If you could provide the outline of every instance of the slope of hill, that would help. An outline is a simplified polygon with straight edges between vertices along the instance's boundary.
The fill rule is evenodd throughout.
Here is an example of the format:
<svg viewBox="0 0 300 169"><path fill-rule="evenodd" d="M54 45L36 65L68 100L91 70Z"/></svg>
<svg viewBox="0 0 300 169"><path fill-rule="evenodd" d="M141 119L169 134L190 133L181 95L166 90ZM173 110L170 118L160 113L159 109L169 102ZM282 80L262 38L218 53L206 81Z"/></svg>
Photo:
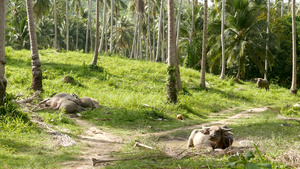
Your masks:
<svg viewBox="0 0 300 169"><path fill-rule="evenodd" d="M86 119L100 128L104 128L116 134L123 135L129 135L139 133L148 133L188 126L225 118L237 112L250 108L266 106L271 106L276 109L291 105L297 101L299 97L289 94L289 90L272 84L269 91L256 88L256 83L246 82L237 85L231 77L223 81L214 75L206 74L207 89L199 88L200 72L192 69L181 68L181 74L184 90L179 93L179 103L175 105L167 103L165 86L166 82L166 64L137 60L133 60L119 56L99 56L98 67L90 67L93 55L73 52L63 53L58 53L53 50L40 50L40 58L42 62L43 80L43 91L39 99L40 100L50 97L51 94L60 92L75 93L80 97L88 96L97 99L102 107L82 113L82 119ZM38 130L34 127L28 131L21 131L17 128L3 130L0 138L7 137L0 140L1 145L8 144L9 146L0 148L4 153L0 155L5 157L7 167L21 167L21 163L33 157L33 162L27 163L28 167L36 167L37 161L42 160L41 167L50 168L56 167L62 161L71 160L78 153L79 145L72 148L62 148L52 153L52 146L50 137L45 132ZM29 90L31 82L31 67L30 52L26 50L16 51L6 47L7 64L6 69L6 77L8 81L7 92L15 95L23 93L26 98L33 92ZM76 136L83 130L62 113L45 110L37 113L49 124L62 128L68 128L69 132ZM9 143L15 136L23 137L22 144L30 143L25 151L20 151L18 146ZM76 82L72 84L63 83L63 78L67 75L74 77ZM179 122L176 118L176 114L183 114L185 122ZM230 113L224 114L218 112L231 109ZM8 123L1 121L2 127ZM22 157L21 162L13 163ZM35 154L36 150L42 154ZM47 162L47 158L53 159ZM20 144L17 140L15 144ZM45 146L45 151L41 146ZM57 158L61 159L54 162ZM67 153L70 150L72 154Z"/></svg>

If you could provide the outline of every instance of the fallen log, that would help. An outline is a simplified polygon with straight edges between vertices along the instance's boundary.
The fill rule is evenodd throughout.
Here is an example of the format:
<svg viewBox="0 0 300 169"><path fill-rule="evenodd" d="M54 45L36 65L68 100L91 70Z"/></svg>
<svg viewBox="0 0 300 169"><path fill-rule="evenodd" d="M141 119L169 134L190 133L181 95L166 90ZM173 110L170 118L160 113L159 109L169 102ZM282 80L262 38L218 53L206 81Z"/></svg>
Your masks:
<svg viewBox="0 0 300 169"><path fill-rule="evenodd" d="M289 118L278 115L279 120L280 119L287 120L292 120L297 122L300 123L300 118Z"/></svg>
<svg viewBox="0 0 300 169"><path fill-rule="evenodd" d="M147 145L143 144L138 141L135 141L135 143L134 147L140 147L148 149L151 149L152 151L153 148Z"/></svg>

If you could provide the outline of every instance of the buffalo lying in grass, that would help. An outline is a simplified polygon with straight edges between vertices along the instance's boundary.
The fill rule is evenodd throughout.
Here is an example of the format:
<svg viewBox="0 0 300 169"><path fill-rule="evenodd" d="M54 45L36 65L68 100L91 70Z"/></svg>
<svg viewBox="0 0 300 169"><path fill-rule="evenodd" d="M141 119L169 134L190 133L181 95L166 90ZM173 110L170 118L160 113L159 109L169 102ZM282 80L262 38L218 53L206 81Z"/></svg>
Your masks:
<svg viewBox="0 0 300 169"><path fill-rule="evenodd" d="M72 95L67 93L59 93L48 99L45 104L46 106L46 107L57 110L63 110L67 113L74 113L79 112L85 110L89 108L99 108L99 102L95 99L88 97L79 98L77 95L73 94Z"/></svg>
<svg viewBox="0 0 300 169"><path fill-rule="evenodd" d="M202 129L197 129L193 130L188 140L188 148L190 147L201 148L205 148L214 150L215 149L223 149L227 148L232 145L233 141L233 136L232 132L229 131L233 130L224 125L225 126L219 126L205 127Z"/></svg>

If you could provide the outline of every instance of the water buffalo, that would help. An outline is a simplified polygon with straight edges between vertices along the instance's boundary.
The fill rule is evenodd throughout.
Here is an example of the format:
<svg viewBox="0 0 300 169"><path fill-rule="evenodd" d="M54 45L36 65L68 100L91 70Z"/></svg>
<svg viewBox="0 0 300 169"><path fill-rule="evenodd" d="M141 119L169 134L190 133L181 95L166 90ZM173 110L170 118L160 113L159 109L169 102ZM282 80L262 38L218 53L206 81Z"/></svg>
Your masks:
<svg viewBox="0 0 300 169"><path fill-rule="evenodd" d="M72 95L67 93L59 93L50 98L45 104L46 104L46 107L57 110L57 109L60 110L64 109L66 113L72 113L81 111L82 109L80 105L83 104L77 95L73 94Z"/></svg>
<svg viewBox="0 0 300 169"><path fill-rule="evenodd" d="M80 97L81 105L83 108L97 108L101 107L99 105L99 103L96 99L88 97L82 97L81 99Z"/></svg>
<svg viewBox="0 0 300 169"><path fill-rule="evenodd" d="M267 92L269 89L269 83L267 79L258 78L257 83L257 88L265 88Z"/></svg>
<svg viewBox="0 0 300 169"><path fill-rule="evenodd" d="M224 125L225 126L219 126L205 127L202 129L197 129L193 130L188 140L188 149L189 147L202 148L206 148L214 150L215 149L224 149L232 145L233 139L233 134L229 131L233 130Z"/></svg>

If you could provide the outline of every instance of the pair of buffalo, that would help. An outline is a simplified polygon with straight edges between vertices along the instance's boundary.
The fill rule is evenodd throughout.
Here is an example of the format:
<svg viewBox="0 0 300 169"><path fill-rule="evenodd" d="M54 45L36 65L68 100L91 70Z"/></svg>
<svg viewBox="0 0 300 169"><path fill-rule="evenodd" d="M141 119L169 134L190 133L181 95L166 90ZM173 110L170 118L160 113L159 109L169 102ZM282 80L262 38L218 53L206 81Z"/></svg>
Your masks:
<svg viewBox="0 0 300 169"><path fill-rule="evenodd" d="M73 94L64 93L60 93L53 96L46 100L45 105L46 107L57 110L63 110L67 113L74 113L78 112L83 111L90 108L99 108L99 102L95 99L89 97L85 97L79 98L77 95Z"/></svg>
<svg viewBox="0 0 300 169"><path fill-rule="evenodd" d="M197 129L193 130L188 140L188 148L191 147L208 149L212 150L217 149L225 149L232 145L233 141L233 136L232 132L229 131L233 130L225 125L222 126L218 126L204 127L201 129Z"/></svg>

